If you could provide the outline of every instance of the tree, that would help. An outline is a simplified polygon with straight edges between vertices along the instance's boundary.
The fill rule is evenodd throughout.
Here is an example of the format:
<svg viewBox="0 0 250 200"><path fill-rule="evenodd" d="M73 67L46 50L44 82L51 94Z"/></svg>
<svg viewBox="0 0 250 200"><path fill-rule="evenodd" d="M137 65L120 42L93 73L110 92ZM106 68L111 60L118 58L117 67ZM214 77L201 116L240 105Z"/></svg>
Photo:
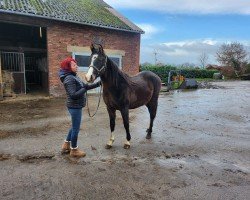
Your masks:
<svg viewBox="0 0 250 200"><path fill-rule="evenodd" d="M233 67L234 70L237 77L238 77L239 73L243 72L244 66L247 60L247 51L245 50L243 45L237 42L234 42L230 44L222 44L218 51L216 55L217 57L217 61L224 65L229 67Z"/></svg>
<svg viewBox="0 0 250 200"><path fill-rule="evenodd" d="M152 66L153 64L149 62L145 62L140 65L143 67L148 66Z"/></svg>
<svg viewBox="0 0 250 200"><path fill-rule="evenodd" d="M198 57L200 58L198 58L200 63L201 63L202 68L206 68L205 67L209 58L207 54L204 52Z"/></svg>
<svg viewBox="0 0 250 200"><path fill-rule="evenodd" d="M249 62L246 66L246 70L245 73L250 73L250 64Z"/></svg>
<svg viewBox="0 0 250 200"><path fill-rule="evenodd" d="M186 62L182 64L179 66L182 68L195 68L195 64L193 63Z"/></svg>

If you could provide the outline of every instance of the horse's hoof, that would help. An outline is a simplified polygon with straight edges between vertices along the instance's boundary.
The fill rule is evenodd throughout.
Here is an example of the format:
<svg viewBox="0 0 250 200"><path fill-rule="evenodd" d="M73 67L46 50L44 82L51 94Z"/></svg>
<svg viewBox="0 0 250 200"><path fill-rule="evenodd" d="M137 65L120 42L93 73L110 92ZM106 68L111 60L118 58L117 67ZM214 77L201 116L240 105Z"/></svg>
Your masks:
<svg viewBox="0 0 250 200"><path fill-rule="evenodd" d="M124 144L124 149L129 149L130 147L130 145L126 144Z"/></svg>
<svg viewBox="0 0 250 200"><path fill-rule="evenodd" d="M146 139L151 139L151 134L147 134L146 137Z"/></svg>
<svg viewBox="0 0 250 200"><path fill-rule="evenodd" d="M111 149L113 147L111 145L107 144L106 143L105 149Z"/></svg>

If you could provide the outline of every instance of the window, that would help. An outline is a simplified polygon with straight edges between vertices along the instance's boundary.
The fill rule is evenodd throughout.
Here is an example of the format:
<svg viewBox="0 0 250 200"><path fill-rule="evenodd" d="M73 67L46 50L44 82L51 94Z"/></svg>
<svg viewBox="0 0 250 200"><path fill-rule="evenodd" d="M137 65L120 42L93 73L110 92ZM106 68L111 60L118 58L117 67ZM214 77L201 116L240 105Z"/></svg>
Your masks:
<svg viewBox="0 0 250 200"><path fill-rule="evenodd" d="M76 60L79 67L78 71L79 70L80 71L86 72L88 71L88 67L90 62L90 54L88 53L80 53L76 52L74 53L73 53L72 57Z"/></svg>
<svg viewBox="0 0 250 200"><path fill-rule="evenodd" d="M121 67L121 56L111 56L109 57L120 69Z"/></svg>
<svg viewBox="0 0 250 200"><path fill-rule="evenodd" d="M77 62L79 66L87 67L88 66L90 61L90 57L86 55L75 55L75 59Z"/></svg>
<svg viewBox="0 0 250 200"><path fill-rule="evenodd" d="M86 72L88 71L88 67L90 63L90 54L88 53L82 53L74 52L73 54L73 58L76 60L79 67L79 71L83 71ZM122 66L122 57L121 55L109 54L108 55L108 56L121 70Z"/></svg>

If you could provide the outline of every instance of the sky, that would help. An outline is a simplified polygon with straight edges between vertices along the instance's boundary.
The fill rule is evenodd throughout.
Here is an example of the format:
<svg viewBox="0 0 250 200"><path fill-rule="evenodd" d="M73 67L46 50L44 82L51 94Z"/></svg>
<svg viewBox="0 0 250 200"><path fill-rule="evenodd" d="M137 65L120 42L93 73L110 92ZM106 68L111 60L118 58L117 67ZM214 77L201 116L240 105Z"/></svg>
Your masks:
<svg viewBox="0 0 250 200"><path fill-rule="evenodd" d="M205 53L208 57L207 64L218 64L216 57L216 53L221 45L225 43L238 42L244 45L245 49L250 53L250 0L153 0L103 0L131 21L145 31L141 39L140 63L149 62L153 64L156 62L167 64L181 65L185 63L192 63L196 65L200 65L200 56Z"/></svg>

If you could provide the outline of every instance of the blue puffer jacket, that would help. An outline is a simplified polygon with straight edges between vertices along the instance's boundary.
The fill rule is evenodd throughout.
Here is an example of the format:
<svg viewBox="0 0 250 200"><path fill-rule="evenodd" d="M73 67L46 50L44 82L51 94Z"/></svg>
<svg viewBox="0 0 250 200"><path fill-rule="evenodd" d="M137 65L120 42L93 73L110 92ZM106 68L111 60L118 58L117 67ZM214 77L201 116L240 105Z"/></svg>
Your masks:
<svg viewBox="0 0 250 200"><path fill-rule="evenodd" d="M67 97L67 107L70 108L83 108L86 104L86 94L85 94L87 90L93 89L99 86L100 86L101 82L100 81L96 83L90 84L86 84L83 82L81 80L76 74L76 73L65 71L61 69L60 68L59 75L60 79L63 84L66 91Z"/></svg>

